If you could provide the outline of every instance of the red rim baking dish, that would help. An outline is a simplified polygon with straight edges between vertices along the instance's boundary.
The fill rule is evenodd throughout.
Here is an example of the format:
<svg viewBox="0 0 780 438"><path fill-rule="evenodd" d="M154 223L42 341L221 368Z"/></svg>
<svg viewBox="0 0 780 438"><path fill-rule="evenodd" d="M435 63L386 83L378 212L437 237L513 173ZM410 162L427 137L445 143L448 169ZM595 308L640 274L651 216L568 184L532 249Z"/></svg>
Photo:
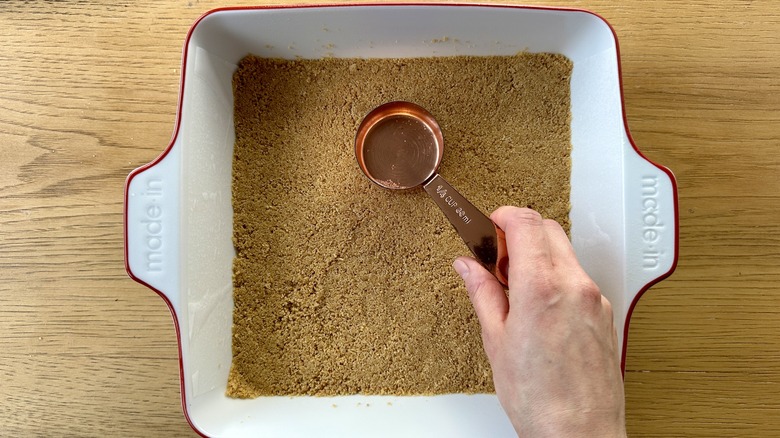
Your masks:
<svg viewBox="0 0 780 438"><path fill-rule="evenodd" d="M231 359L232 297L232 239L231 175L233 141L232 75L239 60L248 54L278 58L400 58L469 55L511 55L521 51L561 53L573 61L571 84L572 113L571 238L579 260L613 305L624 367L630 316L639 298L654 284L671 275L677 265L679 220L676 182L672 171L645 158L632 140L625 117L618 40L613 28L599 15L585 10L503 5L450 4L351 4L224 8L208 12L193 24L185 40L177 117L172 140L157 159L129 173L125 190L125 260L128 276L158 293L170 308L178 336L183 410L193 429L203 436L451 436L516 436L493 394L422 396L262 397L251 400L235 400L224 396Z"/></svg>

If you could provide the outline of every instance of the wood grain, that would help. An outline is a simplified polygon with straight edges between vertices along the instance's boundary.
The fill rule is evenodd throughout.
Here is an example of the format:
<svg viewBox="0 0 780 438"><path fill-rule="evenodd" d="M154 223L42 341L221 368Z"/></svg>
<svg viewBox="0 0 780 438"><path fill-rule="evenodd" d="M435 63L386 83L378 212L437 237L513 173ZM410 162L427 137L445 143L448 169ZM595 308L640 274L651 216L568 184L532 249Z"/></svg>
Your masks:
<svg viewBox="0 0 780 438"><path fill-rule="evenodd" d="M194 436L181 413L175 333L166 305L152 292L130 281L124 272L122 237L123 185L127 172L159 155L170 139L176 110L182 43L190 25L206 10L232 4L218 1L10 1L0 4L0 216L0 434L7 436ZM673 169L678 177L681 221L680 262L676 273L646 294L635 311L631 327L626 378L628 429L632 436L780 436L780 114L780 9L775 2L641 1L603 1L550 1L545 4L589 8L608 19L620 37L626 110L634 139L648 157Z"/></svg>

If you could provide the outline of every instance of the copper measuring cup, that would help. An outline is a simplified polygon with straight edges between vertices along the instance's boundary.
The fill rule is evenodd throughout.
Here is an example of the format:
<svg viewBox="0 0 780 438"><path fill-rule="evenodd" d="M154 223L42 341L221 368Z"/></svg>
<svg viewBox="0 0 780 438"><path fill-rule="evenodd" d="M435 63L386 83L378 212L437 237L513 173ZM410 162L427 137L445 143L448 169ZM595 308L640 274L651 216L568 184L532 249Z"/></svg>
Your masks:
<svg viewBox="0 0 780 438"><path fill-rule="evenodd" d="M421 185L442 211L480 263L493 274L504 286L508 285L508 257L504 232L459 193L437 173L443 154L444 144L441 129L431 114L420 106L409 102L397 101L381 105L366 115L358 128L355 143L356 158L360 168L371 181L384 188L396 190L413 188Z"/></svg>

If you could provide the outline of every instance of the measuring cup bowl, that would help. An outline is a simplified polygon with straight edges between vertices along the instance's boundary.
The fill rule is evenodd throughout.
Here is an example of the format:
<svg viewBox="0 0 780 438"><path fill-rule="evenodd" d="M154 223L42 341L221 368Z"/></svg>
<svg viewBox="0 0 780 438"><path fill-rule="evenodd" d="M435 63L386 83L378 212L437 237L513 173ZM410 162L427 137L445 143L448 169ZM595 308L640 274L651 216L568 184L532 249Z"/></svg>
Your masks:
<svg viewBox="0 0 780 438"><path fill-rule="evenodd" d="M358 129L355 144L356 159L363 173L373 182L386 189L399 190L422 186L451 223L478 261L504 285L508 286L508 257L504 232L448 183L437 171L442 159L444 147L442 131L434 118L427 110L411 102L396 101L379 106L366 115Z"/></svg>

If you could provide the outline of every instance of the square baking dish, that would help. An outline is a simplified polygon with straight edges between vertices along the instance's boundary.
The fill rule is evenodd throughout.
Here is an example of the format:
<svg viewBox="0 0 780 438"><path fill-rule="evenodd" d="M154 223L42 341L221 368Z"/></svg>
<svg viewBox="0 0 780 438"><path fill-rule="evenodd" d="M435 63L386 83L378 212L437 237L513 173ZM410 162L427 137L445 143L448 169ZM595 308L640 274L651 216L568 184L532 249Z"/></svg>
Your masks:
<svg viewBox="0 0 780 438"><path fill-rule="evenodd" d="M204 436L264 436L295 437L322 436L386 436L427 437L516 436L494 394L421 396L262 397L250 400L233 400L224 396L231 362L232 294L232 239L231 173L234 142L232 76L240 59L249 54L278 58L399 58L467 55L512 55L521 51L561 53L573 61L571 84L572 137L571 238L580 262L612 303L624 360L630 315L640 296L652 285L670 275L676 266L678 250L678 211L675 179L670 171L643 158L630 137L623 108L618 41L607 21L588 11L538 7L428 4L400 5L353 5L218 9L205 14L191 27L185 42L178 113L172 141L156 160L134 171L127 177L125 199L125 238L126 268L130 277L157 292L170 308L178 335L183 411L194 430Z"/></svg>

